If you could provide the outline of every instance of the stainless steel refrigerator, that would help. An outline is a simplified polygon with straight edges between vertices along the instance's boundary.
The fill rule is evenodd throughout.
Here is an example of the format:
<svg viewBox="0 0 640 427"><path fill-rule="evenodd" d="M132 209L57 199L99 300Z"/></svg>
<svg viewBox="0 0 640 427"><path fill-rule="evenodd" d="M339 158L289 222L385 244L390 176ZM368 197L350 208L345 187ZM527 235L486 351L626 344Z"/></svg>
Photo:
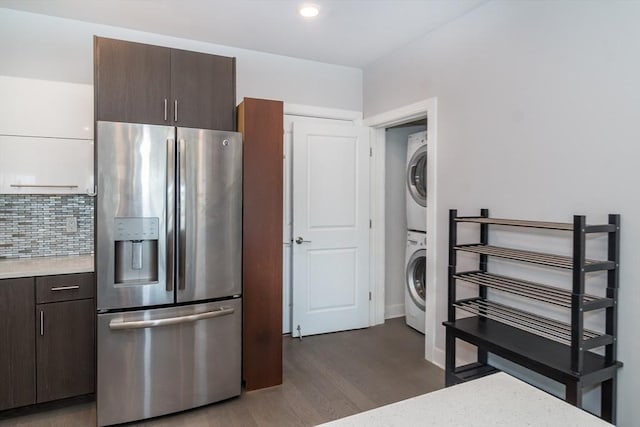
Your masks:
<svg viewBox="0 0 640 427"><path fill-rule="evenodd" d="M184 410L239 395L241 387L241 267L242 141L239 133L163 126L98 121L96 145L97 184L96 217L97 326L97 421L100 426L137 420Z"/></svg>

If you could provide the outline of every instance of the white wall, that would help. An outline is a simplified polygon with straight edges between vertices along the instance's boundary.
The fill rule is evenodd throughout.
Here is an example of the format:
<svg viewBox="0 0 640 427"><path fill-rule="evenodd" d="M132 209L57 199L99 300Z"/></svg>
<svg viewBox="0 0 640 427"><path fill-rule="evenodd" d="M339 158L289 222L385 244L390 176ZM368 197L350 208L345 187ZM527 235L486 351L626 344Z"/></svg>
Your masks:
<svg viewBox="0 0 640 427"><path fill-rule="evenodd" d="M625 364L619 375L618 398L619 426L632 426L640 416L640 410L635 402L640 392L640 345L635 328L640 319L640 253L636 246L640 241L640 198L637 193L640 140L640 2L610 1L492 1L364 68L364 110L367 117L431 97L438 97L438 196L437 229L440 236L447 236L448 209L457 208L470 215L487 206L494 216L569 221L572 214L587 214L589 222L604 222L608 213L622 214L621 269L619 315L619 357ZM446 317L446 256L440 256L438 264L438 325ZM444 350L444 330L438 326L437 346ZM438 241L438 253L447 254L447 238Z"/></svg>
<svg viewBox="0 0 640 427"><path fill-rule="evenodd" d="M410 134L424 130L426 126L408 126L406 127L391 128L386 131L385 162L385 267L385 319L402 316L404 315L405 291L405 256L407 232L406 205L406 171L407 139Z"/></svg>
<svg viewBox="0 0 640 427"><path fill-rule="evenodd" d="M334 65L183 39L121 28L35 14L0 8L0 75L93 84L93 34L101 36L216 54L237 57L237 99L238 103L245 97L276 99L292 103L362 111L362 73L360 69Z"/></svg>

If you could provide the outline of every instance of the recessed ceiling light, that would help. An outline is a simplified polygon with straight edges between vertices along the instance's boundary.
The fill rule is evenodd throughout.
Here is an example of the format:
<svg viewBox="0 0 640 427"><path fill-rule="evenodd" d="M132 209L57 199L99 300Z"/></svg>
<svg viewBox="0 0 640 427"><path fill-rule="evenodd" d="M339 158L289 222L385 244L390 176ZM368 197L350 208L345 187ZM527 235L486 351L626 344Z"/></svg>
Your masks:
<svg viewBox="0 0 640 427"><path fill-rule="evenodd" d="M300 15L301 15L305 18L312 18L316 17L319 13L319 10L317 6L313 5L303 5L299 10Z"/></svg>

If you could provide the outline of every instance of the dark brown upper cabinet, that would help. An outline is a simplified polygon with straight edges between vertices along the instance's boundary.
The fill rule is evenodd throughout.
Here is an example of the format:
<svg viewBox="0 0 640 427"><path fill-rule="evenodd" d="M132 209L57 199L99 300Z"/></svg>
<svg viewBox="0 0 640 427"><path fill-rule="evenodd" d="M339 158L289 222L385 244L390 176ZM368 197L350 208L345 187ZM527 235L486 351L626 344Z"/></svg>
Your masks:
<svg viewBox="0 0 640 427"><path fill-rule="evenodd" d="M171 125L185 127L235 131L235 58L206 54L105 38L94 37L94 72L96 120Z"/></svg>
<svg viewBox="0 0 640 427"><path fill-rule="evenodd" d="M235 130L235 59L231 58L181 50L171 49L171 63L173 114L174 123L176 126L196 128L224 130L230 131Z"/></svg>
<svg viewBox="0 0 640 427"><path fill-rule="evenodd" d="M171 50L167 48L96 37L94 41L94 84L96 120L156 124L170 124L171 58Z"/></svg>

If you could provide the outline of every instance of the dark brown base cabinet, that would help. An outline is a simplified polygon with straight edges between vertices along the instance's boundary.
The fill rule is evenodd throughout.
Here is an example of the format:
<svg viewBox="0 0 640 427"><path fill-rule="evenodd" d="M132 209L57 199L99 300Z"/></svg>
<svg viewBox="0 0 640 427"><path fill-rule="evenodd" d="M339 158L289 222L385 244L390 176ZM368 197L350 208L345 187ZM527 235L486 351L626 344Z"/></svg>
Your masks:
<svg viewBox="0 0 640 427"><path fill-rule="evenodd" d="M37 360L37 402L39 403L86 394L94 393L95 358L94 353L94 322L95 314L94 301L90 299L36 305L36 316L42 319L37 328L36 348Z"/></svg>
<svg viewBox="0 0 640 427"><path fill-rule="evenodd" d="M0 410L32 404L36 402L35 353L35 342L33 338L35 301L33 279L28 278L0 280Z"/></svg>
<svg viewBox="0 0 640 427"><path fill-rule="evenodd" d="M0 359L0 410L8 409L93 393L95 389L95 313L94 294L95 286L93 273L75 274L29 278L0 280Z"/></svg>

